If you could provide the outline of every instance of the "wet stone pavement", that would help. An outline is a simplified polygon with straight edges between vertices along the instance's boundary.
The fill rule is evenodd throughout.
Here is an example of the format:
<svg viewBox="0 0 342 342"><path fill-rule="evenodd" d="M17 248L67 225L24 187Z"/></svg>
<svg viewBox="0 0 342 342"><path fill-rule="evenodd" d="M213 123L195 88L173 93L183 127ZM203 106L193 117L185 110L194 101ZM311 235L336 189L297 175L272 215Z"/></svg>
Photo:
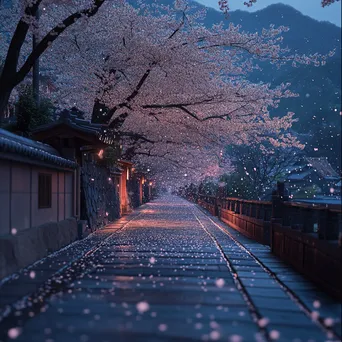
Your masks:
<svg viewBox="0 0 342 342"><path fill-rule="evenodd" d="M0 286L0 341L41 342L53 342L172 341L228 341L232 342L265 341L317 342L330 341L340 341L341 321L341 305L317 289L309 282L271 254L269 248L247 239L187 201L174 196L165 196L143 206L139 210L108 226L85 239L37 263Z"/></svg>

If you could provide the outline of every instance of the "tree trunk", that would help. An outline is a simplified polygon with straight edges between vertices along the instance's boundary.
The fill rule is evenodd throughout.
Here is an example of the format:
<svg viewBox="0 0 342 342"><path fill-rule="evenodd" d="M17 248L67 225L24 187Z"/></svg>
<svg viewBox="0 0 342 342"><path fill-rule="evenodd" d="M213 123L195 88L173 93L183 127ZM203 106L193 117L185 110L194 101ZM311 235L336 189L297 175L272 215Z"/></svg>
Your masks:
<svg viewBox="0 0 342 342"><path fill-rule="evenodd" d="M103 124L107 123L106 120L107 115L108 111L108 107L107 107L103 104L102 104L100 100L96 98L94 102L92 116L91 122L94 123L99 123Z"/></svg>
<svg viewBox="0 0 342 342"><path fill-rule="evenodd" d="M11 92L12 91L8 89L4 90L1 89L0 94L0 123L4 118L6 113L7 107Z"/></svg>
<svg viewBox="0 0 342 342"><path fill-rule="evenodd" d="M40 69L40 59L38 56L33 65L32 72L32 84L33 94L36 106L39 107L40 101L40 93L39 89L40 81L40 77L39 73ZM32 51L34 51L37 47L39 40L38 34L36 31L33 35L32 46ZM39 10L39 8L36 12L35 19L36 17L37 22L39 22L40 15Z"/></svg>
<svg viewBox="0 0 342 342"><path fill-rule="evenodd" d="M88 8L76 12L70 15L45 35L31 52L24 63L18 71L17 69L20 52L30 27L29 21L25 20L25 16L28 18L33 18L38 10L42 0L37 0L25 6L25 15L19 21L13 34L7 53L2 72L0 75L0 123L4 117L10 95L15 86L22 82L34 65L36 61L48 48L54 40L66 30L71 25L84 16L91 17L95 15L106 0L93 0L93 4Z"/></svg>

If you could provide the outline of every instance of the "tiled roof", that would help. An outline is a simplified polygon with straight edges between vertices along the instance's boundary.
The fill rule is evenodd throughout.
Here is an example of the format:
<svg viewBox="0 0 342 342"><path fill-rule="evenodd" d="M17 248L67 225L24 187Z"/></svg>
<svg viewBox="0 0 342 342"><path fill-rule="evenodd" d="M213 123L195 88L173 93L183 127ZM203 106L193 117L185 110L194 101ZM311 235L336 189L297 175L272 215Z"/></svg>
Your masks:
<svg viewBox="0 0 342 342"><path fill-rule="evenodd" d="M339 177L338 173L334 170L328 161L327 158L321 157L315 157L317 158L310 157L312 158L308 157L306 159L308 163L308 165L317 170L318 174L322 177Z"/></svg>
<svg viewBox="0 0 342 342"><path fill-rule="evenodd" d="M12 154L30 158L31 159L45 162L54 165L71 168L77 168L77 163L64 158L60 157L57 151L50 146L39 142L16 135L7 131L3 129L0 129L0 152L10 153ZM0 156L1 159L1 153Z"/></svg>
<svg viewBox="0 0 342 342"><path fill-rule="evenodd" d="M73 114L66 110L62 112L57 120L53 122L48 124L42 125L33 130L33 132L38 132L47 130L61 124L62 123L64 123L76 129L89 133L97 135L101 132L101 128L104 126L100 124L94 124L87 120L78 118L77 116Z"/></svg>
<svg viewBox="0 0 342 342"><path fill-rule="evenodd" d="M286 171L290 172L295 171L299 172L300 170L304 169L306 165L304 164L302 165L290 165L286 167Z"/></svg>
<svg viewBox="0 0 342 342"><path fill-rule="evenodd" d="M293 173L289 175L287 179L290 180L302 180L306 177L311 174L312 171L311 170L309 171L298 173Z"/></svg>
<svg viewBox="0 0 342 342"><path fill-rule="evenodd" d="M115 137L109 129L107 125L103 124L92 123L91 121L83 119L77 117L77 115L67 110L65 110L60 114L59 119L51 123L44 125L40 126L32 131L35 133L47 130L55 127L62 124L68 125L72 129L96 136L99 140L107 144L113 144Z"/></svg>

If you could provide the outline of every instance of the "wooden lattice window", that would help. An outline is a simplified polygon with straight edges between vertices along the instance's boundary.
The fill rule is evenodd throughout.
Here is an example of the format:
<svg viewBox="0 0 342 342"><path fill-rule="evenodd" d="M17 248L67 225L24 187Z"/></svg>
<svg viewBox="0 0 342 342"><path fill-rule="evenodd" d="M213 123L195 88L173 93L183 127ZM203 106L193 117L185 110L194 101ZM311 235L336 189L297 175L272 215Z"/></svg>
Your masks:
<svg viewBox="0 0 342 342"><path fill-rule="evenodd" d="M39 173L38 176L38 208L40 209L47 208L51 208L52 204L52 176L51 174Z"/></svg>

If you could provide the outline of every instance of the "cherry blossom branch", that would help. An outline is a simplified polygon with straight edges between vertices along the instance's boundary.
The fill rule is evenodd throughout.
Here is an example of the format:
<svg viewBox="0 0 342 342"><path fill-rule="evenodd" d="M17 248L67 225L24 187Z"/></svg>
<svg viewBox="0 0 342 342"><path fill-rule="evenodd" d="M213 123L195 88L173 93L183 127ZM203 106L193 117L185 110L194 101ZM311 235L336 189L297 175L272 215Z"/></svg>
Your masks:
<svg viewBox="0 0 342 342"><path fill-rule="evenodd" d="M106 0L94 0L93 4L90 8L76 12L72 14L57 25L48 33L45 36L38 44L34 50L30 54L25 62L18 72L16 78L16 83L20 83L31 69L35 62L43 53L57 38L60 35L70 26L76 22L79 19L83 17L91 17L95 15ZM41 0L39 0L40 4ZM37 12L38 6L36 10Z"/></svg>
<svg viewBox="0 0 342 342"><path fill-rule="evenodd" d="M182 19L182 20L178 26L172 33L168 38L169 39L173 38L180 30L184 25L186 17L185 10L186 12L187 7L187 5L183 12Z"/></svg>
<svg viewBox="0 0 342 342"><path fill-rule="evenodd" d="M28 18L34 18L38 10L40 4L43 0L38 0L26 6L23 17L22 16L17 25L11 40L3 68L3 71L0 80L7 75L11 74L16 73L16 70L19 58L20 52L30 27L30 22L29 24ZM15 85L15 80L12 80L13 86Z"/></svg>
<svg viewBox="0 0 342 342"><path fill-rule="evenodd" d="M226 113L222 114L213 115L207 116L201 119L195 114L185 107L201 104L212 101L210 100L203 100L202 102L194 103L188 103L157 105L159 104L148 105L144 105L141 107L146 108L161 108L159 109L171 108L180 109L198 121L202 122L213 119L229 119L229 116L234 113L238 111L247 107L250 103L246 103L237 108L234 109ZM149 114L155 116L155 113L151 113Z"/></svg>
<svg viewBox="0 0 342 342"><path fill-rule="evenodd" d="M151 67L145 71L145 72L140 79L137 85L133 91L125 100L125 101L117 105L108 111L107 116L106 114L105 120L110 120L114 114L117 110L124 107L128 107L129 109L129 104L139 93L139 91L147 79L150 74L152 70L152 67L157 64L154 61L152 64L151 62ZM116 127L116 126L118 122L117 118L108 124L110 128ZM122 114L118 117L120 118L119 120L121 124L122 119L125 119L128 115L126 112L124 115Z"/></svg>

